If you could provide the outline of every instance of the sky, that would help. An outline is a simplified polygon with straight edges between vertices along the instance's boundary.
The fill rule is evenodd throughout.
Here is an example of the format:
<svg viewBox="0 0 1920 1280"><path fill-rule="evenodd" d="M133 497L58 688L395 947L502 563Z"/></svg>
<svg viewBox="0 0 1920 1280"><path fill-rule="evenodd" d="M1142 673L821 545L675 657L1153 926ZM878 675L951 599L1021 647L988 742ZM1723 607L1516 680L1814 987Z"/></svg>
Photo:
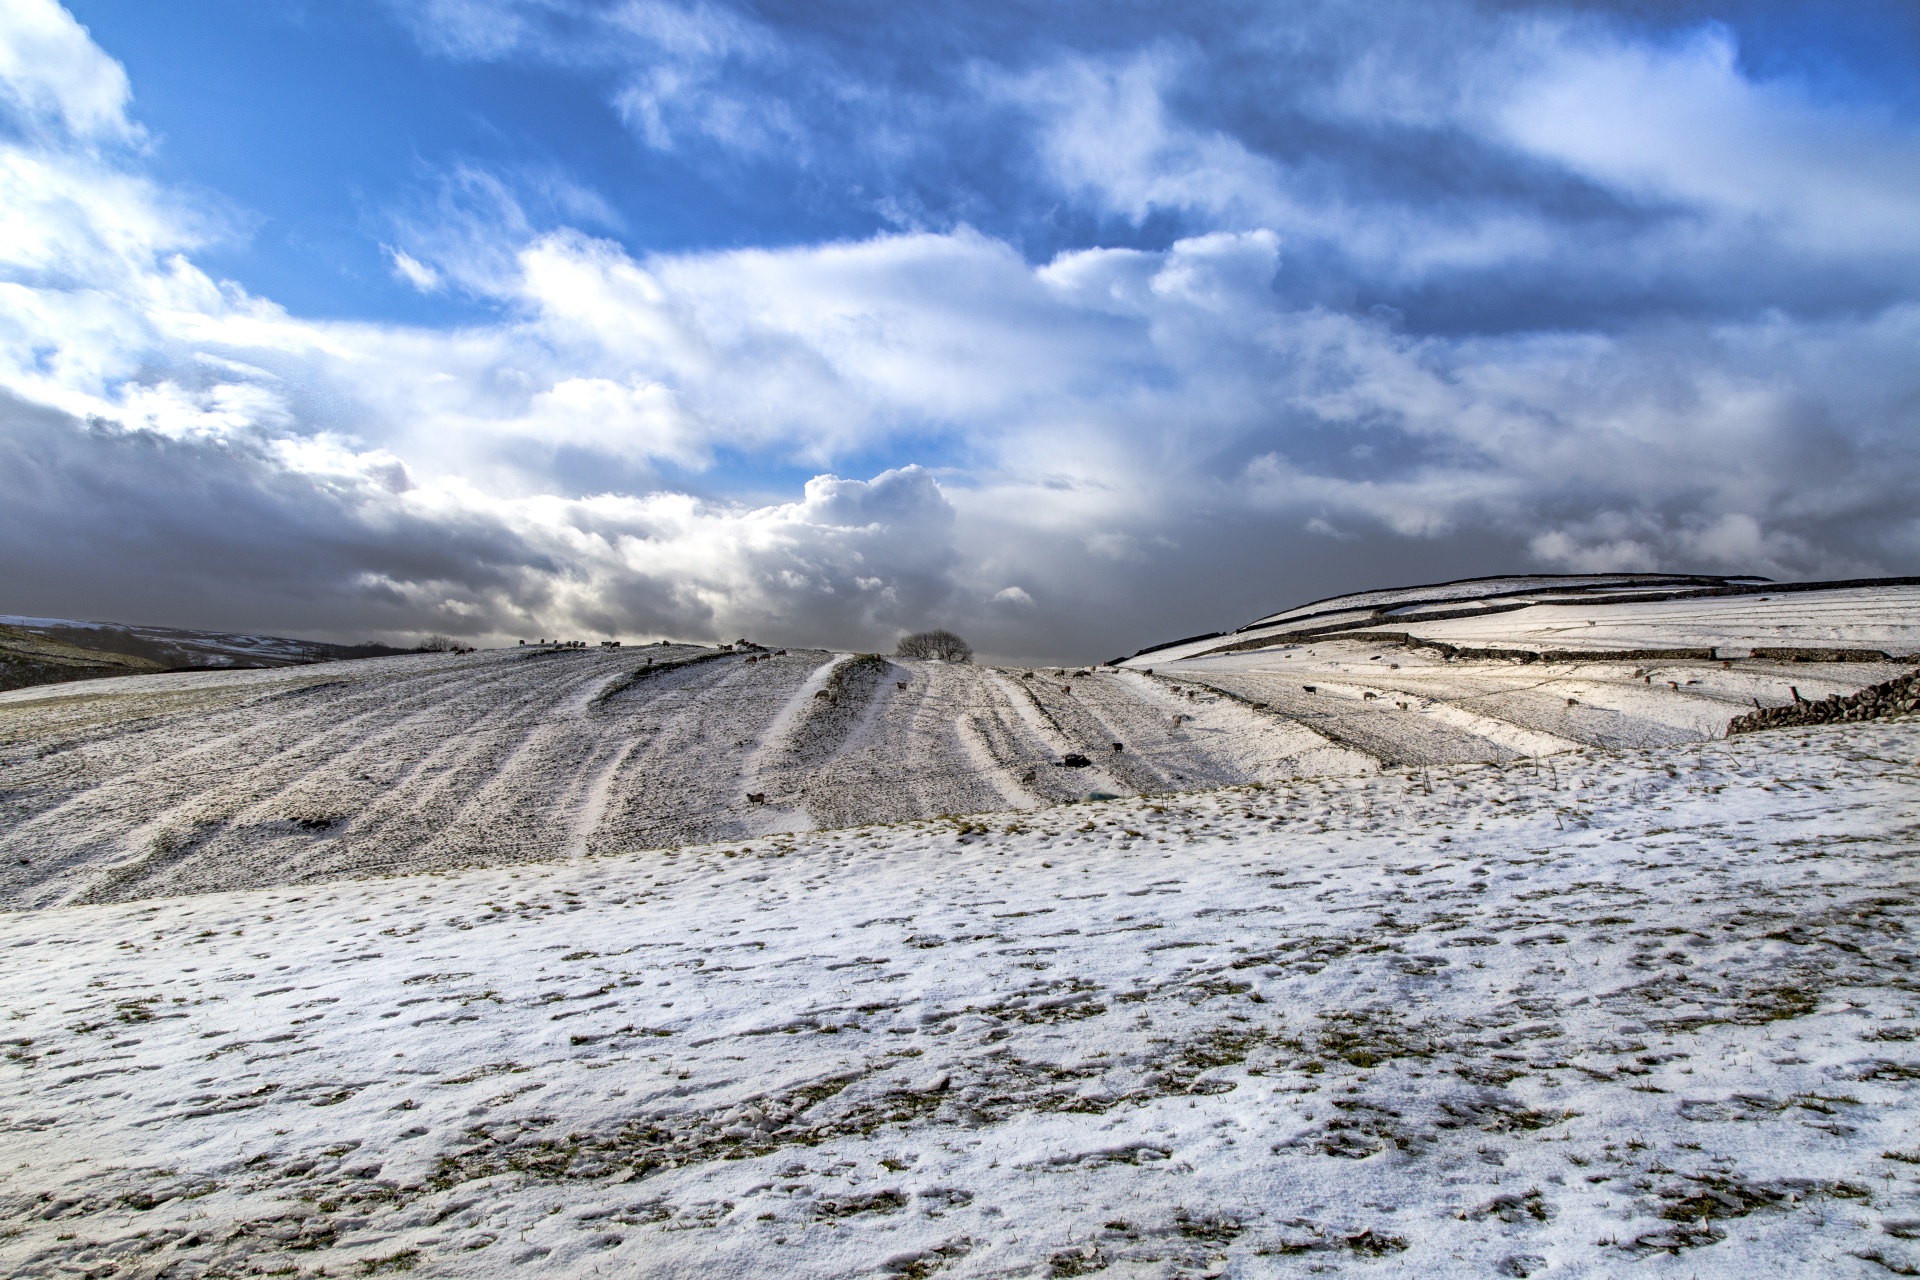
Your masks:
<svg viewBox="0 0 1920 1280"><path fill-rule="evenodd" d="M1317 0L1295 3L682 3L594 0L6 0L0 22L0 612L358 640L660 637L888 649L901 632L944 625L1005 661L1094 662L1338 592L1492 573L1662 569L1806 579L1920 573L1920 11L1910 4Z"/></svg>

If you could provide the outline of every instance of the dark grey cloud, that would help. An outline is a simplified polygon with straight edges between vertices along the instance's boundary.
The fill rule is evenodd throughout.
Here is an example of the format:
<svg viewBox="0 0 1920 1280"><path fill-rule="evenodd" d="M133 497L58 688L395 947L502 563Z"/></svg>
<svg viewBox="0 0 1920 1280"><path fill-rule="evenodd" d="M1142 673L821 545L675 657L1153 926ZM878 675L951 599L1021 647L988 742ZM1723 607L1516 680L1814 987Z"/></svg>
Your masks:
<svg viewBox="0 0 1920 1280"><path fill-rule="evenodd" d="M37 613L92 619L242 630L271 626L330 638L413 632L433 616L380 580L488 593L510 592L520 579L536 582L555 569L508 531L472 521L421 521L392 510L383 492L370 486L344 486L286 470L267 451L248 441L181 440L98 421L89 423L0 392L0 544L13 550L0 565L0 595Z"/></svg>
<svg viewBox="0 0 1920 1280"><path fill-rule="evenodd" d="M26 613L245 631L280 630L329 639L400 639L428 630L494 636L551 632L557 622L598 635L712 637L741 630L783 641L869 646L947 608L956 561L952 509L928 473L914 468L866 481L819 479L799 502L776 510L705 509L685 501L572 503L559 516L502 505L453 511L410 509L403 496L367 478L320 477L287 469L261 441L178 439L100 422L86 423L0 393L0 545L26 550L0 561L0 596Z"/></svg>

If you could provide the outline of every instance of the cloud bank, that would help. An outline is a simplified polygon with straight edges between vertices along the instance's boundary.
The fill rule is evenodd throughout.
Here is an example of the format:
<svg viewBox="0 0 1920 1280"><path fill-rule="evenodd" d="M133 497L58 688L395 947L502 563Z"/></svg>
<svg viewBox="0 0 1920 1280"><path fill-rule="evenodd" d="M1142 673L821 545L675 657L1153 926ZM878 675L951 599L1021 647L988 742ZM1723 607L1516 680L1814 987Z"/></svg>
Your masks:
<svg viewBox="0 0 1920 1280"><path fill-rule="evenodd" d="M537 63L593 76L636 147L851 188L884 225L845 238L655 253L618 237L619 218L583 186L542 223L510 179L456 166L388 232L394 287L462 296L476 318L438 326L304 317L195 264L206 246L237 234L223 210L150 179L136 83L52 0L20 0L0 23L0 523L9 611L288 631L324 637L662 635L882 646L903 630L945 624L1001 657L1090 660L1342 589L1499 570L1682 568L1803 576L1911 572L1920 561L1920 361L1920 127L1894 103L1749 70L1733 29L1706 23L1657 32L1591 13L1461 7L1445 41L1411 9L1322 5L1221 30L1120 30L1085 48L1054 32L991 57L992 11L907 55L723 6L449 0L400 10L426 58ZM992 159L959 139L998 138Z"/></svg>

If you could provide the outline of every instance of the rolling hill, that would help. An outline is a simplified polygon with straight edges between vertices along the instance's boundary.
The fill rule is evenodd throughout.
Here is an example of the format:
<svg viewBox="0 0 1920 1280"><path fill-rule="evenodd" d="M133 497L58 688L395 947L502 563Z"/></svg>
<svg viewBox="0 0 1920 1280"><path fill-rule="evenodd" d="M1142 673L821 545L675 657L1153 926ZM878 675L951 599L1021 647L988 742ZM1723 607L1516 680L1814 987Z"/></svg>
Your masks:
<svg viewBox="0 0 1920 1280"><path fill-rule="evenodd" d="M10 1276L845 1277L1617 1276L1896 1275L1920 1272L1918 777L1913 582L1797 586L1638 577L1468 582L1330 601L1098 668L999 669L749 646L415 654L320 666L130 675L0 693L0 1009L0 1271Z"/></svg>
<svg viewBox="0 0 1920 1280"><path fill-rule="evenodd" d="M404 651L377 644L345 645L278 637L21 616L0 616L0 689L122 675L207 668L265 668L395 654Z"/></svg>
<svg viewBox="0 0 1920 1280"><path fill-rule="evenodd" d="M1712 741L1743 712L1850 693L1897 676L1920 645L1920 585L1910 581L1760 588L1748 582L1619 575L1575 579L1494 579L1340 598L1260 620L1237 633L1155 649L1110 666L1020 669L757 647L517 648L467 654L410 654L339 664L147 675L0 693L0 904L34 906L531 860L984 811L1032 809L1097 794L1115 796L1542 756L1588 747L1631 749ZM306 650L259 645L285 662L306 662Z"/></svg>

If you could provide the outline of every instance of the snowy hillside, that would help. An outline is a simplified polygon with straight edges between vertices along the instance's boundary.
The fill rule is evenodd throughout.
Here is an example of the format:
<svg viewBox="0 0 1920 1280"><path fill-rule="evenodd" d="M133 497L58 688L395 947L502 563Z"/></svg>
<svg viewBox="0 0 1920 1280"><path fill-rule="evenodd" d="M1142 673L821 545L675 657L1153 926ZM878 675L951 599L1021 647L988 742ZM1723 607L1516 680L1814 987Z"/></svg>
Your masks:
<svg viewBox="0 0 1920 1280"><path fill-rule="evenodd" d="M1920 726L1902 723L1761 734L1708 745L1275 785L522 866L24 913L5 922L6 1059L0 1066L0 1269L11 1276L132 1275L901 1276L1883 1276L1920 1266L1920 1122L1914 878Z"/></svg>
<svg viewBox="0 0 1920 1280"><path fill-rule="evenodd" d="M1920 578L1899 578L1827 583L1776 584L1760 579L1634 574L1607 574L1573 577L1497 577L1336 597L1256 620L1228 635L1206 636L1144 650L1123 665L1160 664L1210 654L1300 647L1321 640L1360 639L1431 647L1465 656L1674 657L1718 658L1772 656L1788 660L1832 660L1838 656L1896 658L1920 654Z"/></svg>
<svg viewBox="0 0 1920 1280"><path fill-rule="evenodd" d="M734 838L772 831L1046 805L1091 794L1187 789L1301 774L1369 774L1378 763L1301 725L1215 697L1200 702L1137 672L1058 675L798 651L770 654L664 647L640 651L520 649L463 655L414 655L317 668L168 675L0 693L0 767L11 781L0 797L0 905L48 905L436 867L484 864ZM1079 752L1089 763L1069 769L1060 762Z"/></svg>
<svg viewBox="0 0 1920 1280"><path fill-rule="evenodd" d="M1012 669L748 646L411 654L343 664L124 676L0 693L0 1274L25 1277L417 1276L705 1277L1874 1276L1920 1273L1920 895L1920 704L1900 674L1919 645L1913 583L1800 587L1613 577L1472 582L1328 602L1102 668Z"/></svg>
<svg viewBox="0 0 1920 1280"><path fill-rule="evenodd" d="M70 644L41 633L0 624L0 691L42 684L152 673L164 669L160 664L144 658Z"/></svg>
<svg viewBox="0 0 1920 1280"><path fill-rule="evenodd" d="M1117 667L1016 669L794 651L657 646L616 650L528 647L469 654L414 654L318 667L160 674L0 693L0 906L37 906L550 858L942 815L1036 808L1097 794L1123 796L1313 776L1364 776L1392 768L1536 758L1585 746L1624 749L1714 741L1743 712L1856 691L1906 669L1882 654L1920 651L1920 587L1903 584L1675 599L1672 581L1551 583L1554 603L1534 603L1541 581L1501 579L1406 595L1309 606L1311 637L1298 626L1147 654ZM1464 591L1499 611L1454 618ZM1378 628L1356 625L1383 608L1396 612ZM1567 656L1591 635L1595 657Z"/></svg>

